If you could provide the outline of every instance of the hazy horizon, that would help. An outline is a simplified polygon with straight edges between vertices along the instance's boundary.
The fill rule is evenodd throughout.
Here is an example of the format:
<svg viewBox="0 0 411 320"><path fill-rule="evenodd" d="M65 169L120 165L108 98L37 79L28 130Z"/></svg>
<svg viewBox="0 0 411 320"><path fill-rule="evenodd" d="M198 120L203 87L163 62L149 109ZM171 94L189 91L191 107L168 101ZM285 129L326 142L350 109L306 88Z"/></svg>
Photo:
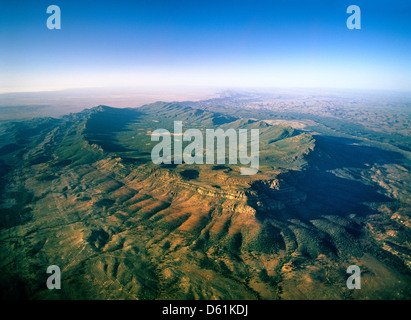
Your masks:
<svg viewBox="0 0 411 320"><path fill-rule="evenodd" d="M361 9L361 30L350 30L345 26L349 14L345 13L351 1L326 2L320 1L221 1L194 2L188 1L171 2L155 0L147 1L114 3L103 1L96 4L61 1L55 2L61 9L61 30L49 30L46 26L48 1L17 1L3 5L0 14L0 40L8 47L0 52L0 92L50 91L77 88L101 87L150 86L274 87L331 88L378 90L411 90L410 36L411 24L407 14L411 9L411 3L402 1L391 2L360 0L355 2Z"/></svg>
<svg viewBox="0 0 411 320"><path fill-rule="evenodd" d="M278 103L296 100L300 101L301 105L314 105L318 103L325 102L331 105L339 104L343 101L347 102L354 101L365 107L370 105L379 106L399 104L404 106L411 105L411 92L382 90L337 89L323 88L296 88L274 87L228 87L184 86L164 86L160 87L146 86L138 87L112 87L71 89L34 92L17 92L0 94L0 121L9 120L27 119L47 116L58 117L102 105L118 108L138 108L144 105L159 101L185 103L207 102L213 99L222 103L224 99L239 97L239 104L242 99L252 99L256 98Z"/></svg>
<svg viewBox="0 0 411 320"><path fill-rule="evenodd" d="M268 315L277 305L250 303L254 300L276 301L317 300L411 300L411 1L353 0L207 0L155 0L121 1L15 0L0 2L0 227L0 300L130 300L153 301L140 305L155 316L176 315L186 316L246 315L261 311ZM293 312L288 302L283 309Z"/></svg>

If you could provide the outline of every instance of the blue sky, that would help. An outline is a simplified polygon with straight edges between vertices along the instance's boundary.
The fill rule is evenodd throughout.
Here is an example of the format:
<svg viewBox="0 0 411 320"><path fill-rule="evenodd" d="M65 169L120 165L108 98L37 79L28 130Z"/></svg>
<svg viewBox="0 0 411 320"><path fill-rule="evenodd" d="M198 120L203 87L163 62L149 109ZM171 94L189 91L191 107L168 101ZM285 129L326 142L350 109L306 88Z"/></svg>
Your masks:
<svg viewBox="0 0 411 320"><path fill-rule="evenodd" d="M54 0L22 1L16 0L0 4L0 92L19 91L34 91L102 86L175 85L305 87L322 87L368 89L411 90L411 1L345 0L320 1L312 0L265 1L261 0L155 1L62 1ZM346 28L347 8L351 3L361 7L361 30L350 30ZM61 7L61 30L49 30L46 26L48 6L54 4Z"/></svg>

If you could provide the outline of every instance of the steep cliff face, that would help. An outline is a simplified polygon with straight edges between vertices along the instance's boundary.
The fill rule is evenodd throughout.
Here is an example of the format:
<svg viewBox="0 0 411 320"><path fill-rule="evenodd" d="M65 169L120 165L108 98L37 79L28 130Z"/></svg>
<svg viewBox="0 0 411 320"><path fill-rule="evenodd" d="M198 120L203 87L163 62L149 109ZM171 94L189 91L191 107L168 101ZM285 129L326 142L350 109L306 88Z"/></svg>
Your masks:
<svg viewBox="0 0 411 320"><path fill-rule="evenodd" d="M317 163L310 163L310 157L317 152L314 139L307 134L254 121L243 121L169 104L158 104L140 110L100 107L56 120L40 120L14 127L9 133L17 147L2 148L1 160L9 164L3 183L0 241L1 290L3 295L28 298L105 299L264 299L295 298L312 291L314 296L344 298L345 265L354 262L364 264L364 253L370 254L366 261L373 261L372 254L386 254L374 237L383 233L377 231L376 222L360 215L355 206L350 207L351 212L345 214L333 209L329 201L317 201L316 193L324 194L336 186L335 181L316 169ZM198 126L203 121L210 125L235 123L240 126L260 127L262 160L259 173L252 176L241 176L239 167L234 165L154 165L150 158L151 143L149 134L158 126L170 126L164 119L182 119ZM44 289L44 272L51 263L60 266L65 279L64 290L57 292ZM368 270L388 270L384 262L374 263ZM403 277L387 271L390 279L401 281ZM333 199L339 204L346 200L341 193ZM403 270L399 254L395 267ZM319 183L318 177L323 175L330 180ZM386 241L386 247L395 248L395 243ZM397 230L396 237L404 236L403 230ZM379 278L370 276L369 281L379 282ZM303 288L298 292L294 290L296 283Z"/></svg>
<svg viewBox="0 0 411 320"><path fill-rule="evenodd" d="M306 200L306 194L287 184L283 179L277 178L278 179L258 180L251 184L251 188L254 192L250 196L250 202L255 205L258 210L267 214L275 214L282 210L287 206L301 204Z"/></svg>

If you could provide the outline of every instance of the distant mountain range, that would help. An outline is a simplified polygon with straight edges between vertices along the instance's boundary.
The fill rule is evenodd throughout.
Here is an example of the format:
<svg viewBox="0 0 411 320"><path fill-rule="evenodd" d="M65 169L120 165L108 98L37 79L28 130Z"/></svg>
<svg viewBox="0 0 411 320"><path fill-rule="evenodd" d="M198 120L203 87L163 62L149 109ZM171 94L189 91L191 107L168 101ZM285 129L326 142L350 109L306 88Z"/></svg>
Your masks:
<svg viewBox="0 0 411 320"><path fill-rule="evenodd" d="M0 295L4 298L53 299L410 299L411 269L408 190L395 183L407 167L399 164L400 154L363 144L353 139L304 131L285 125L272 125L257 114L253 118L231 112L223 113L163 101L137 108L115 108L100 106L57 118L39 118L16 122L3 122L0 126L0 246ZM156 165L151 161L151 133L160 127L172 131L173 121L182 121L184 128L209 129L260 129L260 167L257 175L245 176L240 174L240 166L228 163L209 165L166 164ZM347 267L354 264L362 269L362 290L350 290L346 288ZM62 290L47 290L46 284L48 265L60 266L62 274Z"/></svg>

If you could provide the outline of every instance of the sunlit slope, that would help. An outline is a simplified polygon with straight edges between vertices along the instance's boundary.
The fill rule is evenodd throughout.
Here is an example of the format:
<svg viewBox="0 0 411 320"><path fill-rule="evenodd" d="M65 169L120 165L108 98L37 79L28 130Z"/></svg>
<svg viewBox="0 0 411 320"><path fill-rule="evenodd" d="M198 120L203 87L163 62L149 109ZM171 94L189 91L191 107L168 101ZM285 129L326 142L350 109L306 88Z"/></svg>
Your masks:
<svg viewBox="0 0 411 320"><path fill-rule="evenodd" d="M7 167L3 167L0 230L1 292L3 296L26 298L105 299L268 299L291 298L371 298L392 297L394 291L398 298L407 297L407 276L406 257L383 249L379 234L369 226L382 226L379 222L368 217L385 206L390 209L392 199L379 195L375 188L363 188L352 182L341 183L328 173L340 164L343 157L336 152L336 142L316 141L308 134L283 126L271 126L264 122L236 118L166 103L157 103L136 109L118 109L102 106L58 119L41 119L2 126L0 158ZM152 141L150 133L161 127L173 132L173 121L183 121L183 128L214 129L260 129L260 172L252 176L241 176L238 165L220 164L198 165L154 165L151 160ZM369 271L363 277L373 288L354 292L345 290L346 266L355 262ZM51 263L61 267L63 282L62 291L50 291L45 288L46 270ZM393 249L399 238L407 236L406 230L398 229L391 241ZM373 203L365 213L363 202ZM347 172L340 171L341 180Z"/></svg>
<svg viewBox="0 0 411 320"><path fill-rule="evenodd" d="M181 106L176 104L159 102L136 109L115 109L107 107L100 107L101 111L92 115L86 125L85 136L89 143L98 145L105 151L115 153L126 158L130 161L151 162L151 151L156 142L151 140L151 133L157 129L166 129L173 134L174 128L174 121L181 121L183 126L183 132L188 129L200 129L205 139L205 129L221 129L225 132L229 129L247 129L249 133L251 129L258 129L260 133L260 154L260 166L262 171L282 169L300 169L306 165L305 157L314 149L315 141L311 136L286 126L271 126L264 122L245 119L239 119L210 112ZM227 142L226 162L228 165L228 140ZM183 142L183 148L190 143Z"/></svg>

